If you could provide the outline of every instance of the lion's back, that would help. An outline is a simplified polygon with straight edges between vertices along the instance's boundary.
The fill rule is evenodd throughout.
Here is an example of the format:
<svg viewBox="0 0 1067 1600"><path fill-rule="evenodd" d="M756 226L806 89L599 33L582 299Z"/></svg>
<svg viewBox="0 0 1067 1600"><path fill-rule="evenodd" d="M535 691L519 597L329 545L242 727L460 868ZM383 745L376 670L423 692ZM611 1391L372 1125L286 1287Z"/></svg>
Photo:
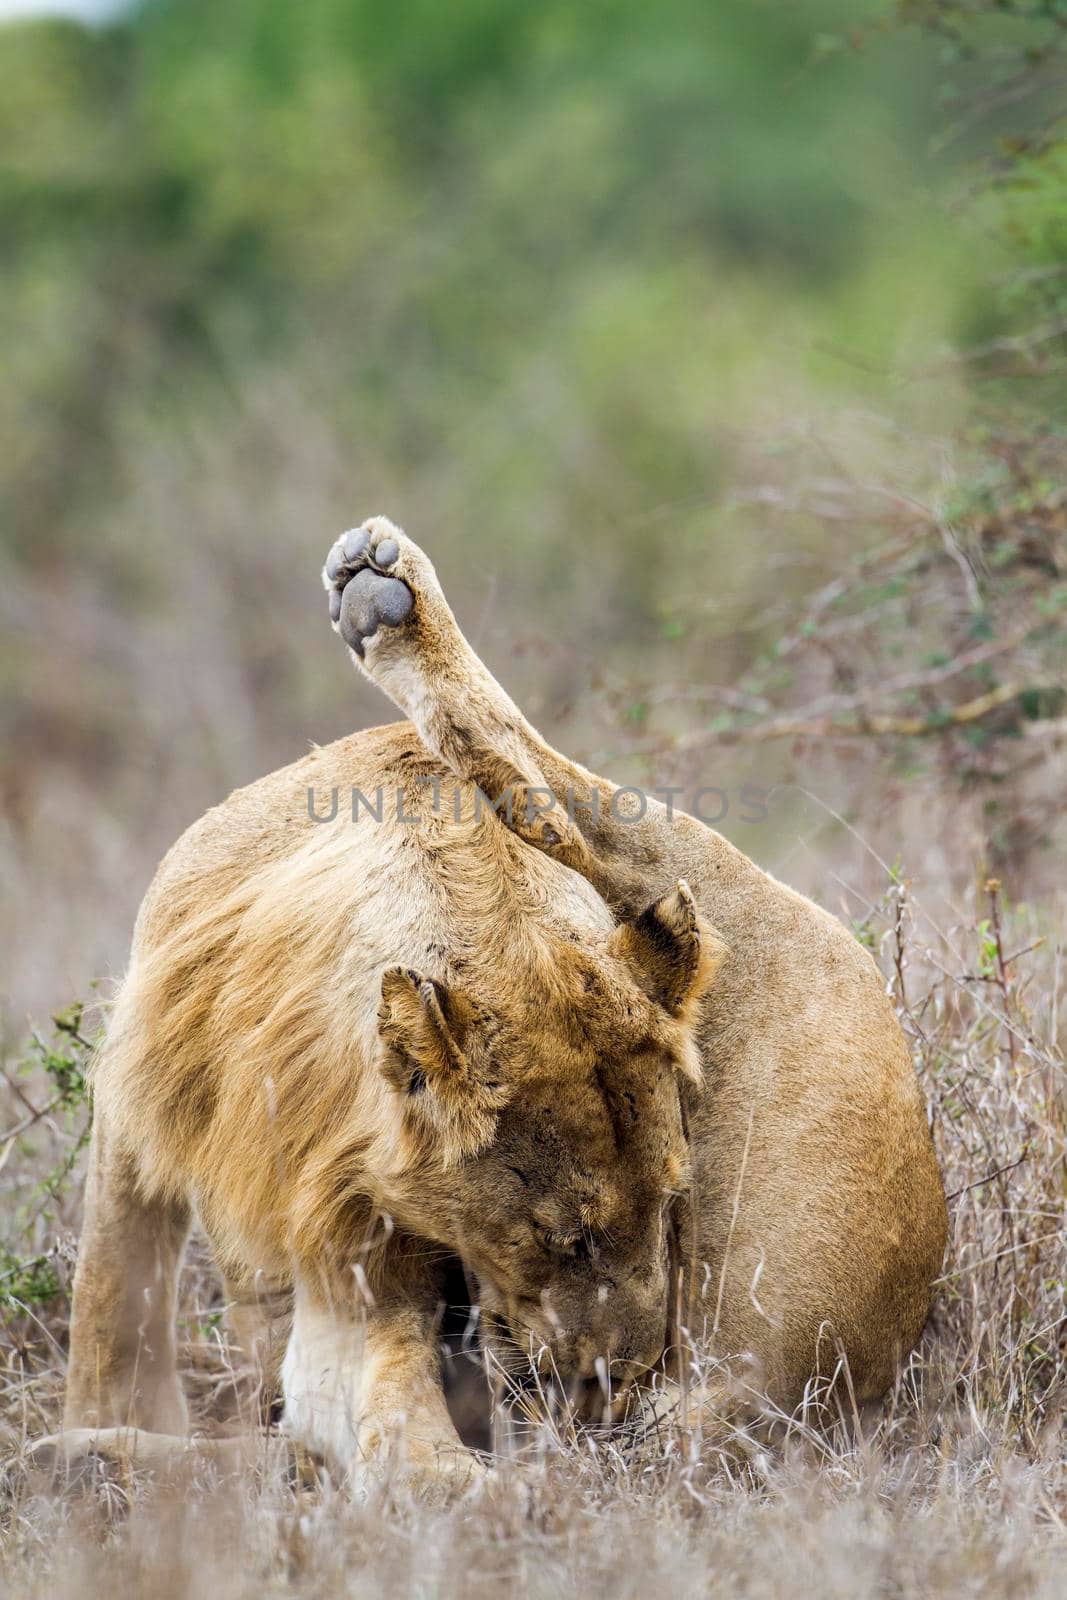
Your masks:
<svg viewBox="0 0 1067 1600"><path fill-rule="evenodd" d="M191 823L163 856L142 903L134 932L133 953L150 946L208 897L217 901L228 887L246 879L252 866L266 867L293 855L328 815L336 789L338 815L350 814L352 792L356 790L370 797L413 762L444 772L422 747L411 723L401 722L363 730L323 746L316 746L296 761L234 791Z"/></svg>

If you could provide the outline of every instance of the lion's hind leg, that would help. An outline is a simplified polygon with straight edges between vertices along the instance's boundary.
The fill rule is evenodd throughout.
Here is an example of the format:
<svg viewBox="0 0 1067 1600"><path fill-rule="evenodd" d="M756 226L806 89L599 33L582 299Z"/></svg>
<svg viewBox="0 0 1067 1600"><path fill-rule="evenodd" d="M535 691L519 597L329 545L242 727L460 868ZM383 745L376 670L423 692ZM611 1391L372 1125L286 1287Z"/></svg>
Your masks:
<svg viewBox="0 0 1067 1600"><path fill-rule="evenodd" d="M185 1435L189 1420L177 1370L175 1312L178 1272L191 1217L186 1203L146 1198L139 1186L134 1162L110 1135L99 1109L91 1143L83 1229L75 1274L64 1430L134 1427L168 1435Z"/></svg>

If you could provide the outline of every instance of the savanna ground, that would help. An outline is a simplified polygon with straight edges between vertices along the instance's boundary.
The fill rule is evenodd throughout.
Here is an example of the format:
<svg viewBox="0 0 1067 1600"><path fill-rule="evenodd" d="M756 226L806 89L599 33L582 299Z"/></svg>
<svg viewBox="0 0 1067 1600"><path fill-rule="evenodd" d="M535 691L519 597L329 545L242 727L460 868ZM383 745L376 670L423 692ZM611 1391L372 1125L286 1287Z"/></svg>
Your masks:
<svg viewBox="0 0 1067 1600"><path fill-rule="evenodd" d="M12 1593L290 1594L450 1592L1058 1596L1067 1588L1067 1098L1064 1093L1067 722L1067 143L1063 128L1067 10L1055 1L725 7L687 1L523 8L471 0L412 7L406 28L385 0L320 0L282 9L261 0L171 0L96 33L52 22L0 28L0 264L6 359L0 371L0 678L5 761L0 787L0 1196L0 1579ZM83 1072L153 864L179 830L228 789L387 712L338 658L316 574L336 531L381 508L424 542L474 643L555 743L620 781L676 787L758 861L840 914L877 956L911 1043L951 1198L951 1241L924 1343L861 1439L846 1415L802 1415L775 1451L745 1440L731 1465L669 1422L652 1452L602 1440L556 1441L449 1510L384 1489L358 1504L264 1445L263 1472L242 1486L193 1480L180 1493L112 1474L65 1492L28 1467L28 1444L58 1425L86 1117ZM183 1286L183 1364L197 1417L209 1428L232 1413L240 1375L217 1280L194 1243Z"/></svg>

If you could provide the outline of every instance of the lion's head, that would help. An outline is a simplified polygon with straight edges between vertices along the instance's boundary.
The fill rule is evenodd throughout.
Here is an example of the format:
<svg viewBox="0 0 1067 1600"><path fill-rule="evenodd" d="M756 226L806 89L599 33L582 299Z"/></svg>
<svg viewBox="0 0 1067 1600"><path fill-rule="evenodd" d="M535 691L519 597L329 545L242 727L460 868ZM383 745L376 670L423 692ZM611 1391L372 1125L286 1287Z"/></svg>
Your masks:
<svg viewBox="0 0 1067 1600"><path fill-rule="evenodd" d="M551 963L540 961L532 984L528 968L500 974L500 993L488 1003L402 968L384 974L380 1023L386 1077L403 1100L405 1131L411 1146L402 1207L406 1224L454 1249L477 1279L484 1333L505 1371L520 1382L536 1371L581 1399L587 1414L598 1414L663 1353L667 1327L671 1207L689 1185L689 1153L680 1100L684 1081L699 1082L693 1035L696 1012L725 950L698 912L684 883L636 919L619 925L598 950L561 943Z"/></svg>

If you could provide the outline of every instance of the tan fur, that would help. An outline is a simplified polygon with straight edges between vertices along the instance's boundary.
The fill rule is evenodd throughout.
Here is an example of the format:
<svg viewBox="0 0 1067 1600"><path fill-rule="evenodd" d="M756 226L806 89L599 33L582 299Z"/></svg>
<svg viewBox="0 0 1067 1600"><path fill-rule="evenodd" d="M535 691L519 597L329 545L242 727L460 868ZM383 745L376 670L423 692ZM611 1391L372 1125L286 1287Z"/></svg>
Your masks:
<svg viewBox="0 0 1067 1600"><path fill-rule="evenodd" d="M138 918L130 966L94 1078L98 1139L75 1295L67 1425L177 1428L173 1353L163 1336L189 1203L194 1203L231 1274L297 1285L298 1321L285 1366L291 1428L349 1468L407 1430L421 1461L462 1461L440 1397L433 1338L440 1255L455 1250L474 1272L506 1366L522 1351L584 1378L605 1352L622 1388L668 1341L667 1247L671 1207L683 1246L683 1321L788 1406L813 1374L846 1353L861 1394L879 1393L920 1331L945 1240L944 1200L910 1060L872 961L833 919L764 874L708 828L654 806L633 825L610 816L611 787L559 756L532 730L462 639L424 553L381 518L368 527L401 545L394 572L416 596L410 620L369 638L361 665L415 721L347 738L236 794L193 826L165 859ZM599 816L525 815L522 796L540 784L602 798ZM474 785L494 794L516 786L514 827L481 809ZM349 817L351 789L386 795L382 820ZM339 789L336 821L309 820L308 789L320 812ZM115 1230L132 1240L126 1273L113 1258ZM122 1306L147 1305L132 1338Z"/></svg>

